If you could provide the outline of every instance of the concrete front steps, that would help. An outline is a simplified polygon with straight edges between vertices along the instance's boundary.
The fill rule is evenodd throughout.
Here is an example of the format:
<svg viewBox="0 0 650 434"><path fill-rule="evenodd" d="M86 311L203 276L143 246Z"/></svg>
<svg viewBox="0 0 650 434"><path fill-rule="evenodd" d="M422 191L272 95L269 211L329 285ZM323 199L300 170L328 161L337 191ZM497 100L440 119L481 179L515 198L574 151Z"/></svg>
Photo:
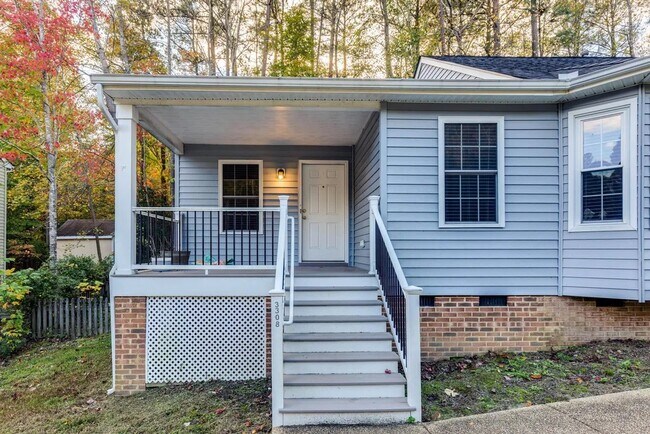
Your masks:
<svg viewBox="0 0 650 434"><path fill-rule="evenodd" d="M405 422L416 409L409 406L405 397L406 379L398 371L399 357L392 349L392 336L387 331L387 318L382 315L381 304L377 298L377 285L365 276L348 276L343 279L336 276L328 276L319 280L315 276L309 281L301 281L295 292L294 323L285 327L284 342L284 401L280 411L284 425L337 424L377 424Z"/></svg>

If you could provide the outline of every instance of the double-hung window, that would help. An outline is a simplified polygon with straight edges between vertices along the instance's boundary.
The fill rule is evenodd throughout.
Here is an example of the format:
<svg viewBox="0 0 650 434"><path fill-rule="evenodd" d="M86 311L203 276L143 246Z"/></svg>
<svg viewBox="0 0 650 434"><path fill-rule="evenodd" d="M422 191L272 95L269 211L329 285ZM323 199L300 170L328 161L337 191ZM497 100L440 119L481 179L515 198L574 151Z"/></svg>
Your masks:
<svg viewBox="0 0 650 434"><path fill-rule="evenodd" d="M257 160L243 160L239 161L229 160L220 160L219 165L219 194L220 206L226 208L259 208L261 204L262 180L262 162ZM221 231L260 231L260 214L258 210L249 212L243 211L230 210L223 212L221 223Z"/></svg>
<svg viewBox="0 0 650 434"><path fill-rule="evenodd" d="M484 116L471 117L457 116L450 117L442 116L439 120L439 227L503 227L505 222L504 167L504 124L503 117Z"/></svg>
<svg viewBox="0 0 650 434"><path fill-rule="evenodd" d="M569 231L614 230L632 230L636 228L636 97L593 107L570 111L568 115L569 141Z"/></svg>

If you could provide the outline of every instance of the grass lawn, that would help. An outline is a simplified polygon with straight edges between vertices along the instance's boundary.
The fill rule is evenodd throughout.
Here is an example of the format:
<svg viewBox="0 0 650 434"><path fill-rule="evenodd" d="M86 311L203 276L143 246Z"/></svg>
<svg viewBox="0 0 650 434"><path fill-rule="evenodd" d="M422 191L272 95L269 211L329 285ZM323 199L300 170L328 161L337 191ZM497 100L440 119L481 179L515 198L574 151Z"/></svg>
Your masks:
<svg viewBox="0 0 650 434"><path fill-rule="evenodd" d="M47 341L35 344L0 365L0 433L32 432L117 433L201 432L236 433L269 432L270 426L269 383L265 380L241 382L213 382L196 385L160 387L129 397L108 397L105 392L110 386L110 340L108 336L63 342ZM439 361L423 364L423 413L425 420L435 420L569 399L578 397L650 387L650 342L634 341L608 341L569 348L565 350L523 354L493 354Z"/></svg>
<svg viewBox="0 0 650 434"><path fill-rule="evenodd" d="M424 364L422 370L424 380L422 385L423 399L423 417L427 420L436 420L564 400L581 397L650 387L650 341L617 341L597 342L556 351L521 354L495 354L446 360Z"/></svg>
<svg viewBox="0 0 650 434"><path fill-rule="evenodd" d="M152 389L131 397L108 397L105 392L110 386L110 340L108 336L64 342L48 341L36 344L0 365L0 433L32 432L119 433L201 432L236 433L268 432L270 428L269 384L265 380L241 382L214 382L190 386L174 386Z"/></svg>

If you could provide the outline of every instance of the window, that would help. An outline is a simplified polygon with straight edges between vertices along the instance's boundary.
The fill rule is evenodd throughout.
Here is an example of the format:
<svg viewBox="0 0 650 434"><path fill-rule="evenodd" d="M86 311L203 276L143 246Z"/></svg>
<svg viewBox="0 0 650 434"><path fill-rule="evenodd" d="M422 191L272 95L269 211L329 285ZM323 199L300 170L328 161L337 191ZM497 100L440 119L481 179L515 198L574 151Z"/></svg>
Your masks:
<svg viewBox="0 0 650 434"><path fill-rule="evenodd" d="M219 193L220 206L227 208L257 208L261 206L262 178L262 161L229 161L219 161ZM221 227L223 231L260 231L260 212L252 212L224 211L222 216Z"/></svg>
<svg viewBox="0 0 650 434"><path fill-rule="evenodd" d="M631 230L636 228L636 98L625 100L569 112L569 231L606 230Z"/></svg>
<svg viewBox="0 0 650 434"><path fill-rule="evenodd" d="M440 227L503 227L505 219L504 201L503 154L503 117L439 117L439 223Z"/></svg>

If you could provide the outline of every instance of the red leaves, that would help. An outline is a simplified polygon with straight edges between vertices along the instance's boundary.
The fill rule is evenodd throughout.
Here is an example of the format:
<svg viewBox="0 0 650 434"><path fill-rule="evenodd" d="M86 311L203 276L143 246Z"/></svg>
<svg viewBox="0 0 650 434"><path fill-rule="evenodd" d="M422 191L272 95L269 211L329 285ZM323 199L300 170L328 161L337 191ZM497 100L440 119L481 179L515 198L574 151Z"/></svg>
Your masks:
<svg viewBox="0 0 650 434"><path fill-rule="evenodd" d="M14 55L6 58L4 63L7 67L5 72L10 77L16 78L32 71L36 71L53 76L58 75L64 67L75 67L76 61L72 45L74 38L80 35L85 29L78 17L80 11L75 1L67 0L46 1L42 0L18 0L14 1L0 0L0 19L8 24L10 31L10 38L13 43L12 50Z"/></svg>

